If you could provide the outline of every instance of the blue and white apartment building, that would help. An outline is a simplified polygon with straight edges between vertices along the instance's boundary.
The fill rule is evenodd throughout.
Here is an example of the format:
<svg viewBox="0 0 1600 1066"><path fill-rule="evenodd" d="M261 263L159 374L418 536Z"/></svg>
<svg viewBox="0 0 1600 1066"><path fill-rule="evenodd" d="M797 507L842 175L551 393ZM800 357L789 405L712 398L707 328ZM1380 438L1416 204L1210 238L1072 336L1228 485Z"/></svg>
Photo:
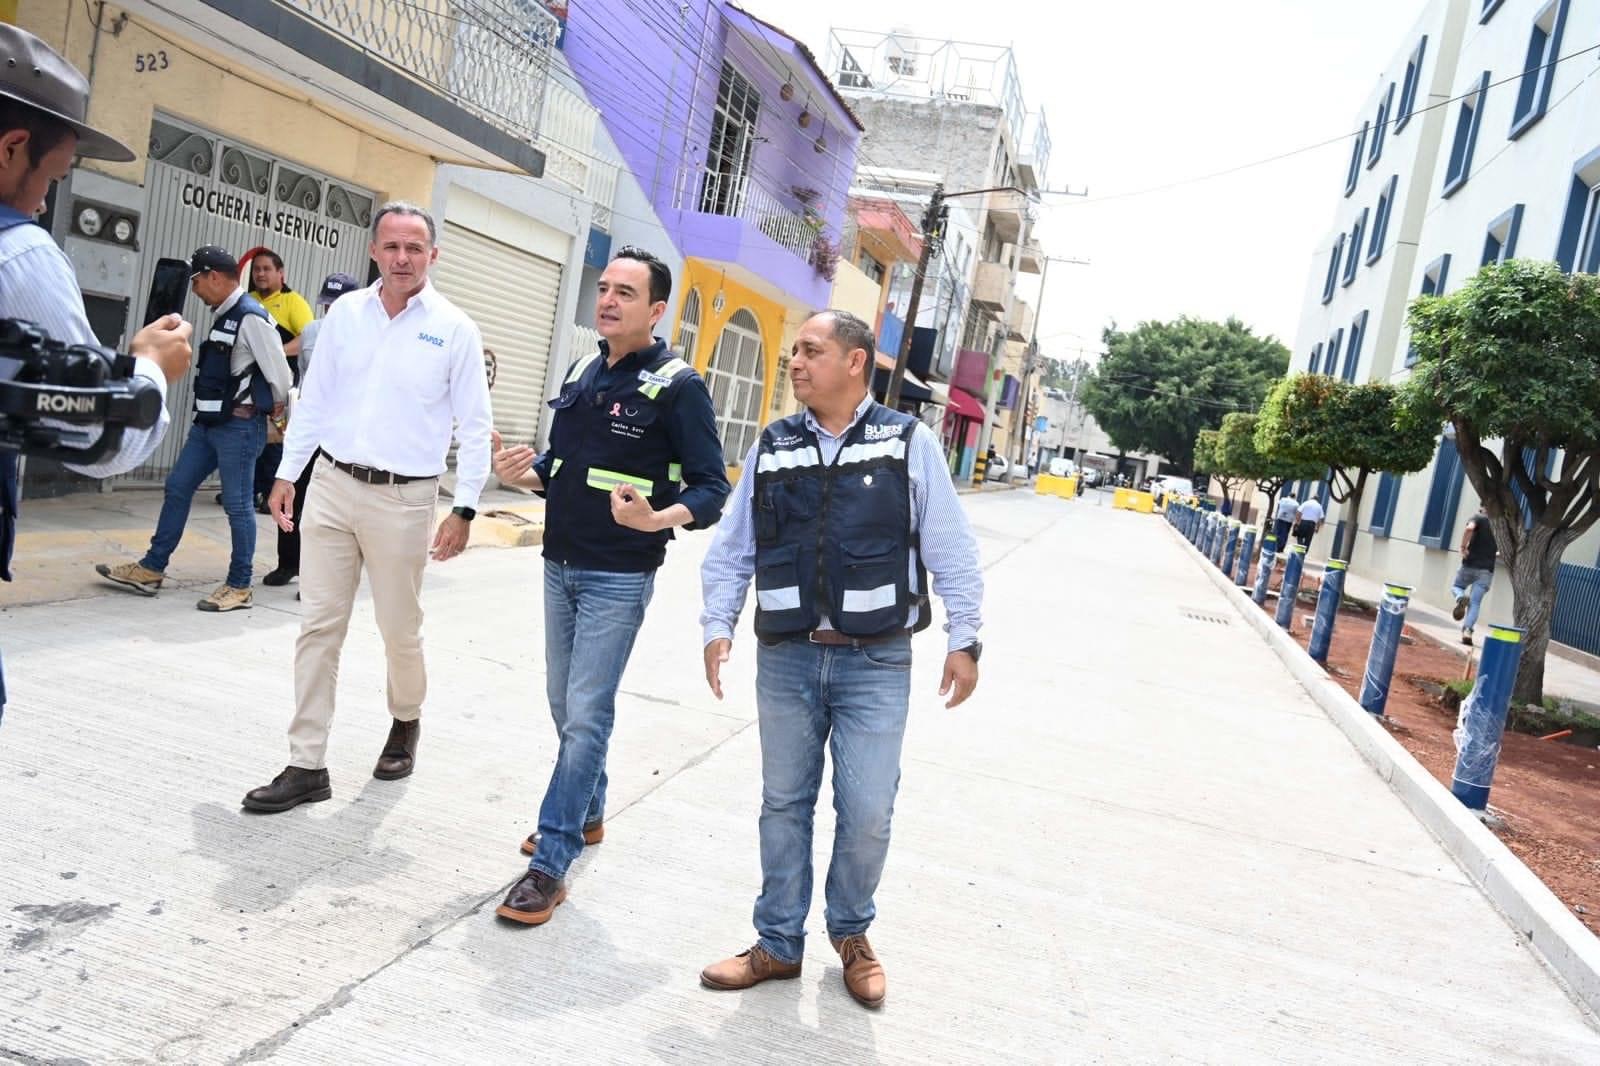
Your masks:
<svg viewBox="0 0 1600 1066"><path fill-rule="evenodd" d="M1569 270L1600 271L1600 52L1600 0L1434 0L1403 41L1351 127L1358 132L1329 180L1339 205L1331 229L1314 254L1290 371L1329 373L1354 381L1402 381L1410 371L1406 307L1420 293L1447 293L1461 287L1483 263L1518 257L1553 259ZM1334 503L1313 554L1330 552L1336 537L1356 536L1351 567L1368 577L1412 585L1423 602L1446 607L1464 525L1478 507L1447 430L1429 467L1418 474L1369 481L1358 523ZM1567 550L1562 582L1599 583L1600 531L1598 526ZM1497 581L1486 605L1486 619L1512 618L1510 581ZM1563 635L1559 607L1556 640L1592 643L1599 625Z"/></svg>

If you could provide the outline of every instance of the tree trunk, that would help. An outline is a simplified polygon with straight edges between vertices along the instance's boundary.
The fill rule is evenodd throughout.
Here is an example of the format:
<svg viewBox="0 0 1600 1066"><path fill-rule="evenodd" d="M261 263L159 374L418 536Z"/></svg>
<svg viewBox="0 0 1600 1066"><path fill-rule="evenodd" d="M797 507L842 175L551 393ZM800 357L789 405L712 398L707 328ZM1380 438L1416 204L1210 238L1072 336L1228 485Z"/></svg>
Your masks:
<svg viewBox="0 0 1600 1066"><path fill-rule="evenodd" d="M1511 561L1511 577L1514 594L1514 620L1517 627L1523 629L1521 658L1512 697L1514 705L1542 705L1546 654L1551 637L1551 625L1556 598L1556 577L1561 555L1566 545L1546 526L1536 524L1526 531Z"/></svg>
<svg viewBox="0 0 1600 1066"><path fill-rule="evenodd" d="M1359 523L1360 510L1368 474L1364 467L1359 473L1349 496L1344 505L1349 513L1346 519L1346 535L1335 557L1348 563L1351 559Z"/></svg>

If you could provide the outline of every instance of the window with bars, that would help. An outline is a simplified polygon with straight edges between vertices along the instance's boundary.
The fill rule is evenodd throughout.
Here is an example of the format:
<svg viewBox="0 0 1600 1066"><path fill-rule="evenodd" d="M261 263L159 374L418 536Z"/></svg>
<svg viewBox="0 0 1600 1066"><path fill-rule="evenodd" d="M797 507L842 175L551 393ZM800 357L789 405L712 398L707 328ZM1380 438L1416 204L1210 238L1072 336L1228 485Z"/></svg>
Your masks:
<svg viewBox="0 0 1600 1066"><path fill-rule="evenodd" d="M755 439L762 425L761 403L764 389L763 349L759 323L751 312L742 308L733 315L719 336L706 375L706 382L712 396L725 456L729 462L740 462Z"/></svg>
<svg viewBox="0 0 1600 1066"><path fill-rule="evenodd" d="M738 215L742 209L760 110L760 96L752 84L728 62L722 65L699 209L706 214Z"/></svg>

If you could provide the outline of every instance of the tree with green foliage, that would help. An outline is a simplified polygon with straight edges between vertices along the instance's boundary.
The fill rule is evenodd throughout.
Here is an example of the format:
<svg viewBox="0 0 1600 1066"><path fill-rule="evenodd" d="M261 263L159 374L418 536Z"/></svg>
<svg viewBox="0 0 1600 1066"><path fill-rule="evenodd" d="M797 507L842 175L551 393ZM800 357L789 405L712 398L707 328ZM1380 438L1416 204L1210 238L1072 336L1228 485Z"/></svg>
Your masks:
<svg viewBox="0 0 1600 1066"><path fill-rule="evenodd" d="M1346 506L1349 533L1337 555L1348 562L1354 545L1362 500L1369 476L1379 471L1400 474L1423 470L1431 460L1435 450L1437 422L1420 416L1414 406L1402 402L1398 389L1382 381L1357 385L1326 375L1303 373L1280 380L1263 403L1256 425L1255 446L1264 453L1290 463L1302 463L1325 472L1333 498Z"/></svg>
<svg viewBox="0 0 1600 1066"><path fill-rule="evenodd" d="M1218 427L1225 413L1254 410L1272 385L1288 369L1289 351L1273 337L1259 337L1235 318L1222 323L1184 317L1170 323L1147 322L1128 332L1108 328L1104 334L1105 352L1083 390L1085 405L1119 450L1151 452L1163 456L1181 471L1193 470L1194 446L1199 430Z"/></svg>
<svg viewBox="0 0 1600 1066"><path fill-rule="evenodd" d="M1421 297L1413 305L1408 319L1418 362L1406 387L1407 400L1425 417L1450 424L1465 473L1483 505L1514 589L1514 621L1525 633L1514 697L1516 704L1540 704L1559 564L1565 550L1600 519L1600 279L1588 274L1566 275L1553 263L1517 260L1485 267L1459 290L1444 297Z"/></svg>
<svg viewBox="0 0 1600 1066"><path fill-rule="evenodd" d="M1200 431L1195 440L1193 453L1196 472L1204 474L1221 485L1227 513L1232 513L1233 495L1235 490L1240 487L1247 478L1231 468L1224 458L1220 430L1206 429Z"/></svg>
<svg viewBox="0 0 1600 1066"><path fill-rule="evenodd" d="M1223 466L1242 478L1255 482L1259 491L1267 494L1268 500L1264 515L1269 521L1283 487L1291 481L1321 478L1326 472L1326 468L1318 464L1292 460L1258 449L1255 438L1259 417L1256 413L1235 412L1225 416L1218 432L1220 459Z"/></svg>

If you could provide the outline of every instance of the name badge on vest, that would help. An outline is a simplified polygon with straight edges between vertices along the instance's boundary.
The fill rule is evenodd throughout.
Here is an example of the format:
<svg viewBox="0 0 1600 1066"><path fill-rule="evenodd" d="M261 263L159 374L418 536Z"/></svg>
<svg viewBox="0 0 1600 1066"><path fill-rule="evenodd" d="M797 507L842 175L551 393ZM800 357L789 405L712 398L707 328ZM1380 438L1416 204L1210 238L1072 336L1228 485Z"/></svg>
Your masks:
<svg viewBox="0 0 1600 1066"><path fill-rule="evenodd" d="M673 378L655 373L648 370L641 370L638 375L639 380L648 385L654 385L661 388L665 388L670 386Z"/></svg>

